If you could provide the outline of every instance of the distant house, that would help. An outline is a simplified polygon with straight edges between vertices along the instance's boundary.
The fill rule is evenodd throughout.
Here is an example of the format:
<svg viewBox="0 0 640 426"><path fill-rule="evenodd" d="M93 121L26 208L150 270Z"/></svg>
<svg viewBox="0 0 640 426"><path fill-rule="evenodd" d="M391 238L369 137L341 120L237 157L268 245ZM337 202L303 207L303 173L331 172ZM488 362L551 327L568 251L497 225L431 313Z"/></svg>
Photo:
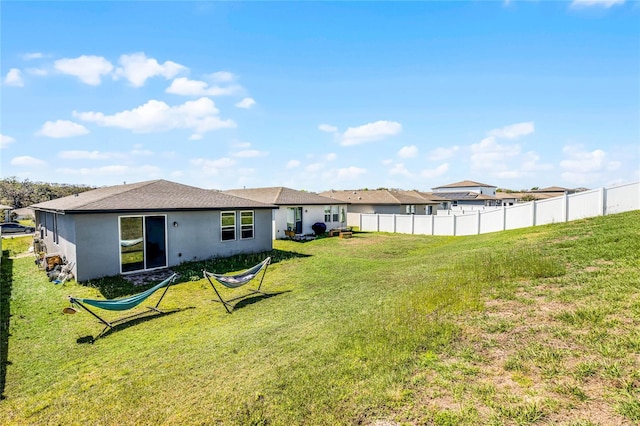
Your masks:
<svg viewBox="0 0 640 426"><path fill-rule="evenodd" d="M32 205L41 237L49 254L55 253L74 263L74 275L79 282L101 277L139 272L175 266L183 262L230 256L235 254L267 251L272 249L271 228L271 212L276 206L226 194L161 180L99 188L74 195Z"/></svg>
<svg viewBox="0 0 640 426"><path fill-rule="evenodd" d="M348 212L353 213L378 214L414 214L418 215L433 214L439 202L431 199L428 199L410 191L399 191L383 189L377 190L334 190L322 192L319 195L339 201L350 203L348 207Z"/></svg>
<svg viewBox="0 0 640 426"><path fill-rule="evenodd" d="M25 208L15 209L11 211L11 216L15 218L14 220L24 220L33 219L34 217L34 213L33 209L26 207Z"/></svg>
<svg viewBox="0 0 640 426"><path fill-rule="evenodd" d="M346 226L346 217L345 213L348 202L327 198L314 193L296 190L284 187L267 187L265 188L237 189L224 191L224 193L278 206L278 210L273 210L272 233L274 239L285 238L285 231L292 231L296 234L313 234L312 225L321 222L325 224L328 230L335 228L340 228Z"/></svg>
<svg viewBox="0 0 640 426"><path fill-rule="evenodd" d="M473 181L466 180L459 182L432 188L433 194L445 200L441 205L440 209L446 210L455 209L471 209L492 206L498 206L502 205L502 201L496 197L496 191L497 187Z"/></svg>

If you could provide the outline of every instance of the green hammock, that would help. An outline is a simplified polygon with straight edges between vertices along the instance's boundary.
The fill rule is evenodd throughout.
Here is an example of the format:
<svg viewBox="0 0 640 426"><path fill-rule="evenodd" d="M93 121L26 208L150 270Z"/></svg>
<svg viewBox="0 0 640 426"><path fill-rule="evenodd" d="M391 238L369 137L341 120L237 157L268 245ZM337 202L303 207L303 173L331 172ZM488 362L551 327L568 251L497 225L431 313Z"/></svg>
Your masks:
<svg viewBox="0 0 640 426"><path fill-rule="evenodd" d="M226 275L213 273L203 270L204 275L210 283L216 294L219 300L224 306L228 313L232 313L229 307L234 307L229 302L249 296L250 294L257 293L264 294L260 290L267 268L271 261L271 257L267 257L264 261L240 273L233 275ZM224 301L219 292L211 280L211 278L228 288L233 289L239 288L254 279L261 271L263 272L260 282L256 290L250 289L248 294L246 294Z"/></svg>
<svg viewBox="0 0 640 426"><path fill-rule="evenodd" d="M168 278L145 291L128 297L117 299L108 299L104 300L94 299L76 298L72 296L67 296L73 307L63 309L63 313L76 313L74 306L79 306L105 324L105 328L101 334L108 328L112 328L115 324L136 316L140 314L130 316L109 322L105 320L89 309L86 305L88 305L105 310L116 311L123 311L132 309L136 307L160 289L165 288L164 292L154 307L148 307L147 310L153 310L157 312L162 312L157 309L171 284L175 281L178 273L174 273Z"/></svg>

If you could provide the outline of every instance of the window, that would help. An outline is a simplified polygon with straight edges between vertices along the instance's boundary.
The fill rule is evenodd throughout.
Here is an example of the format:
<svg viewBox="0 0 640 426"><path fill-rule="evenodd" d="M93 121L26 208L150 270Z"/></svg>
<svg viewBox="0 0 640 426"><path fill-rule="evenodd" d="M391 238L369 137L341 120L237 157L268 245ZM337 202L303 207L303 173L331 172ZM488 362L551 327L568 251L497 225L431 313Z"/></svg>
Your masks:
<svg viewBox="0 0 640 426"><path fill-rule="evenodd" d="M416 206L414 205L406 205L406 213L409 214L415 214L416 208Z"/></svg>
<svg viewBox="0 0 640 426"><path fill-rule="evenodd" d="M331 206L325 206L324 209L324 222L331 222Z"/></svg>
<svg viewBox="0 0 640 426"><path fill-rule="evenodd" d="M243 211L240 213L241 217L241 239L250 239L254 238L254 211Z"/></svg>
<svg viewBox="0 0 640 426"><path fill-rule="evenodd" d="M339 222L339 206L331 206L332 220L334 222Z"/></svg>
<svg viewBox="0 0 640 426"><path fill-rule="evenodd" d="M236 238L235 216L235 212L221 212L221 237L222 241L228 241L235 240Z"/></svg>

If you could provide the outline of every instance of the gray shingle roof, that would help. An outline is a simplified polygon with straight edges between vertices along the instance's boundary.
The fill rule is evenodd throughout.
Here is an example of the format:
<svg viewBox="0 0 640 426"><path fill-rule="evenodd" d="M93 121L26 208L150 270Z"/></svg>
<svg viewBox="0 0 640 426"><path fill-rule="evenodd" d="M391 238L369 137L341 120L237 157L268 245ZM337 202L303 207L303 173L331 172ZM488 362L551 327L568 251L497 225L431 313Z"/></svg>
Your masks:
<svg viewBox="0 0 640 426"><path fill-rule="evenodd" d="M284 187L267 187L265 188L235 189L224 191L224 193L266 203L278 205L324 205L337 204L336 200L332 199L313 193L296 190ZM347 204L346 202L340 201L339 204Z"/></svg>
<svg viewBox="0 0 640 426"><path fill-rule="evenodd" d="M242 198L216 191L207 190L164 180L153 180L136 183L104 187L53 200L35 204L29 207L39 210L45 210L74 213L122 211L167 210L211 210L245 208L275 208L275 206L268 204Z"/></svg>
<svg viewBox="0 0 640 426"><path fill-rule="evenodd" d="M495 186L468 180L463 180L465 181L462 181L450 184L432 188L432 189L449 188L473 187L483 187L496 188Z"/></svg>
<svg viewBox="0 0 640 426"><path fill-rule="evenodd" d="M426 199L397 191L391 191L386 189L384 190L336 190L326 191L318 194L322 196L355 204L369 204L392 205L421 205L430 203Z"/></svg>

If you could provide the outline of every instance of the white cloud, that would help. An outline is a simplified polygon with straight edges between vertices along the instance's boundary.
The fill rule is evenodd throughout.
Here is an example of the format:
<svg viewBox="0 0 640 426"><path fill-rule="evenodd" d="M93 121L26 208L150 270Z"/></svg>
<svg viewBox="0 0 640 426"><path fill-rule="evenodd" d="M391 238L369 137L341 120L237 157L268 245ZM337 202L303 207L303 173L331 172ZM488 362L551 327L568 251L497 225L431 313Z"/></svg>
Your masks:
<svg viewBox="0 0 640 426"><path fill-rule="evenodd" d="M251 147L251 143L250 142L246 142L236 141L237 142L233 142L232 146L235 148L242 149L247 149Z"/></svg>
<svg viewBox="0 0 640 426"><path fill-rule="evenodd" d="M45 57L46 56L42 53L38 52L34 52L32 53L27 53L22 56L23 60L28 61L28 60L41 59Z"/></svg>
<svg viewBox="0 0 640 426"><path fill-rule="evenodd" d="M46 164L46 162L31 156L20 156L12 159L10 162L11 165L18 166L31 167L42 166Z"/></svg>
<svg viewBox="0 0 640 426"><path fill-rule="evenodd" d="M106 152L97 151L71 150L66 151L62 151L58 153L58 157L62 159L73 160L104 160L113 158L117 156L120 157L122 156L117 154Z"/></svg>
<svg viewBox="0 0 640 426"><path fill-rule="evenodd" d="M119 112L112 115L106 115L100 112L73 112L74 116L84 121L93 122L101 126L110 127L117 127L131 130L135 133L145 133L162 132L177 129L189 129L193 131L192 139L200 139L204 133L219 129L237 127L232 119L222 120L217 115L219 111L211 99L204 97L193 101L188 101L183 104L175 106L170 106L164 102L156 100L151 100L136 108Z"/></svg>
<svg viewBox="0 0 640 426"><path fill-rule="evenodd" d="M328 161L333 161L337 158L337 154L333 153L329 153L325 155L325 159Z"/></svg>
<svg viewBox="0 0 640 426"><path fill-rule="evenodd" d="M309 173L315 173L320 171L324 168L324 164L322 163L313 163L305 167L305 171Z"/></svg>
<svg viewBox="0 0 640 426"><path fill-rule="evenodd" d="M242 86L235 85L226 87L210 86L205 81L191 80L185 77L181 77L173 80L170 86L165 90L168 93L185 96L222 96L234 94L242 90Z"/></svg>
<svg viewBox="0 0 640 426"><path fill-rule="evenodd" d="M80 168L76 167L72 168L57 168L56 172L60 174L76 176L114 176L114 175L127 177L132 176L144 177L145 179L161 177L163 174L163 169L157 166L149 165L109 165L105 166L92 168Z"/></svg>
<svg viewBox="0 0 640 426"><path fill-rule="evenodd" d="M427 158L432 161L440 161L448 159L453 157L460 149L457 145L450 148L446 148L440 147L433 150L428 154Z"/></svg>
<svg viewBox="0 0 640 426"><path fill-rule="evenodd" d="M16 68L11 68L8 72L4 80L4 84L10 86L22 87L24 86L24 82L22 78L22 74L20 70Z"/></svg>
<svg viewBox="0 0 640 426"><path fill-rule="evenodd" d="M300 166L301 164L301 162L297 160L289 160L287 163L286 168L289 169L296 168Z"/></svg>
<svg viewBox="0 0 640 426"><path fill-rule="evenodd" d="M476 171L483 171L492 172L504 170L515 162L512 160L520 154L521 150L520 145L502 145L497 142L495 137L491 136L482 140L480 143L471 145L471 168Z"/></svg>
<svg viewBox="0 0 640 426"><path fill-rule="evenodd" d="M89 133L88 129L82 125L68 120L58 120L54 122L50 121L45 122L41 129L35 133L38 136L44 136L54 138L66 138L84 135Z"/></svg>
<svg viewBox="0 0 640 426"><path fill-rule="evenodd" d="M46 69L38 68L26 68L25 71L29 74L39 76L44 76L48 74L48 72Z"/></svg>
<svg viewBox="0 0 640 426"><path fill-rule="evenodd" d="M345 180L356 179L365 174L367 171L366 169L353 166L350 167L337 169L335 172L336 177L340 180Z"/></svg>
<svg viewBox="0 0 640 426"><path fill-rule="evenodd" d="M418 154L418 149L415 145L411 145L409 146L405 146L400 149L397 154L399 158L413 158L417 156Z"/></svg>
<svg viewBox="0 0 640 426"><path fill-rule="evenodd" d="M591 151L586 151L582 145L568 145L563 148L563 152L566 158L560 162L560 167L564 170L561 175L562 179L577 185L585 185L590 183L599 182L608 177L608 173L612 171L617 170L621 167L621 162L617 161L610 161L605 151L598 149Z"/></svg>
<svg viewBox="0 0 640 426"><path fill-rule="evenodd" d="M110 62L103 57L82 55L80 57L71 59L67 58L61 59L54 62L54 68L61 73L74 76L80 79L83 83L96 86L100 84L102 76L110 74L114 67Z"/></svg>
<svg viewBox="0 0 640 426"><path fill-rule="evenodd" d="M192 159L190 162L192 165L200 168L202 172L208 175L217 175L223 170L228 169L236 165L236 161L229 158L223 157L215 160L211 160L202 158Z"/></svg>
<svg viewBox="0 0 640 426"><path fill-rule="evenodd" d="M245 97L240 101L235 104L235 106L239 108L248 109L255 105L256 103L254 99L249 97Z"/></svg>
<svg viewBox="0 0 640 426"><path fill-rule="evenodd" d="M337 131L338 130L337 127L327 124L320 124L318 127L318 129L324 132L333 133Z"/></svg>
<svg viewBox="0 0 640 426"><path fill-rule="evenodd" d="M268 154L269 153L257 150L244 150L231 154L235 157L244 158L253 158L267 156Z"/></svg>
<svg viewBox="0 0 640 426"><path fill-rule="evenodd" d="M356 127L349 127L342 136L342 140L341 145L346 146L350 146L380 140L386 137L398 134L402 130L402 126L399 122L382 120Z"/></svg>
<svg viewBox="0 0 640 426"><path fill-rule="evenodd" d="M0 149L7 148L9 144L13 143L16 141L15 138L5 135L0 134Z"/></svg>
<svg viewBox="0 0 640 426"><path fill-rule="evenodd" d="M227 83L235 80L237 78L236 77L233 73L225 71L219 71L208 75L208 78L212 81L218 83Z"/></svg>
<svg viewBox="0 0 640 426"><path fill-rule="evenodd" d="M410 178L411 174L408 170L403 163L396 163L389 171L390 176L391 175L400 175L405 176Z"/></svg>
<svg viewBox="0 0 640 426"><path fill-rule="evenodd" d="M420 174L421 177L431 179L429 178L434 178L442 176L449 170L449 163L445 163L440 165L434 169L423 169Z"/></svg>
<svg viewBox="0 0 640 426"><path fill-rule="evenodd" d="M625 0L573 0L570 7L577 8L591 7L593 6L600 7L609 8L615 5L620 5L625 3Z"/></svg>
<svg viewBox="0 0 640 426"><path fill-rule="evenodd" d="M135 87L140 87L144 85L147 79L157 76L161 76L166 79L170 79L183 72L188 71L188 68L172 61L165 61L162 65L154 58L149 58L142 52L126 55L121 55L119 59L120 66L115 71L115 77L124 77Z"/></svg>
<svg viewBox="0 0 640 426"><path fill-rule="evenodd" d="M499 129L494 129L488 132L487 136L501 138L510 139L514 139L534 132L534 122L524 122L522 123L512 124Z"/></svg>

